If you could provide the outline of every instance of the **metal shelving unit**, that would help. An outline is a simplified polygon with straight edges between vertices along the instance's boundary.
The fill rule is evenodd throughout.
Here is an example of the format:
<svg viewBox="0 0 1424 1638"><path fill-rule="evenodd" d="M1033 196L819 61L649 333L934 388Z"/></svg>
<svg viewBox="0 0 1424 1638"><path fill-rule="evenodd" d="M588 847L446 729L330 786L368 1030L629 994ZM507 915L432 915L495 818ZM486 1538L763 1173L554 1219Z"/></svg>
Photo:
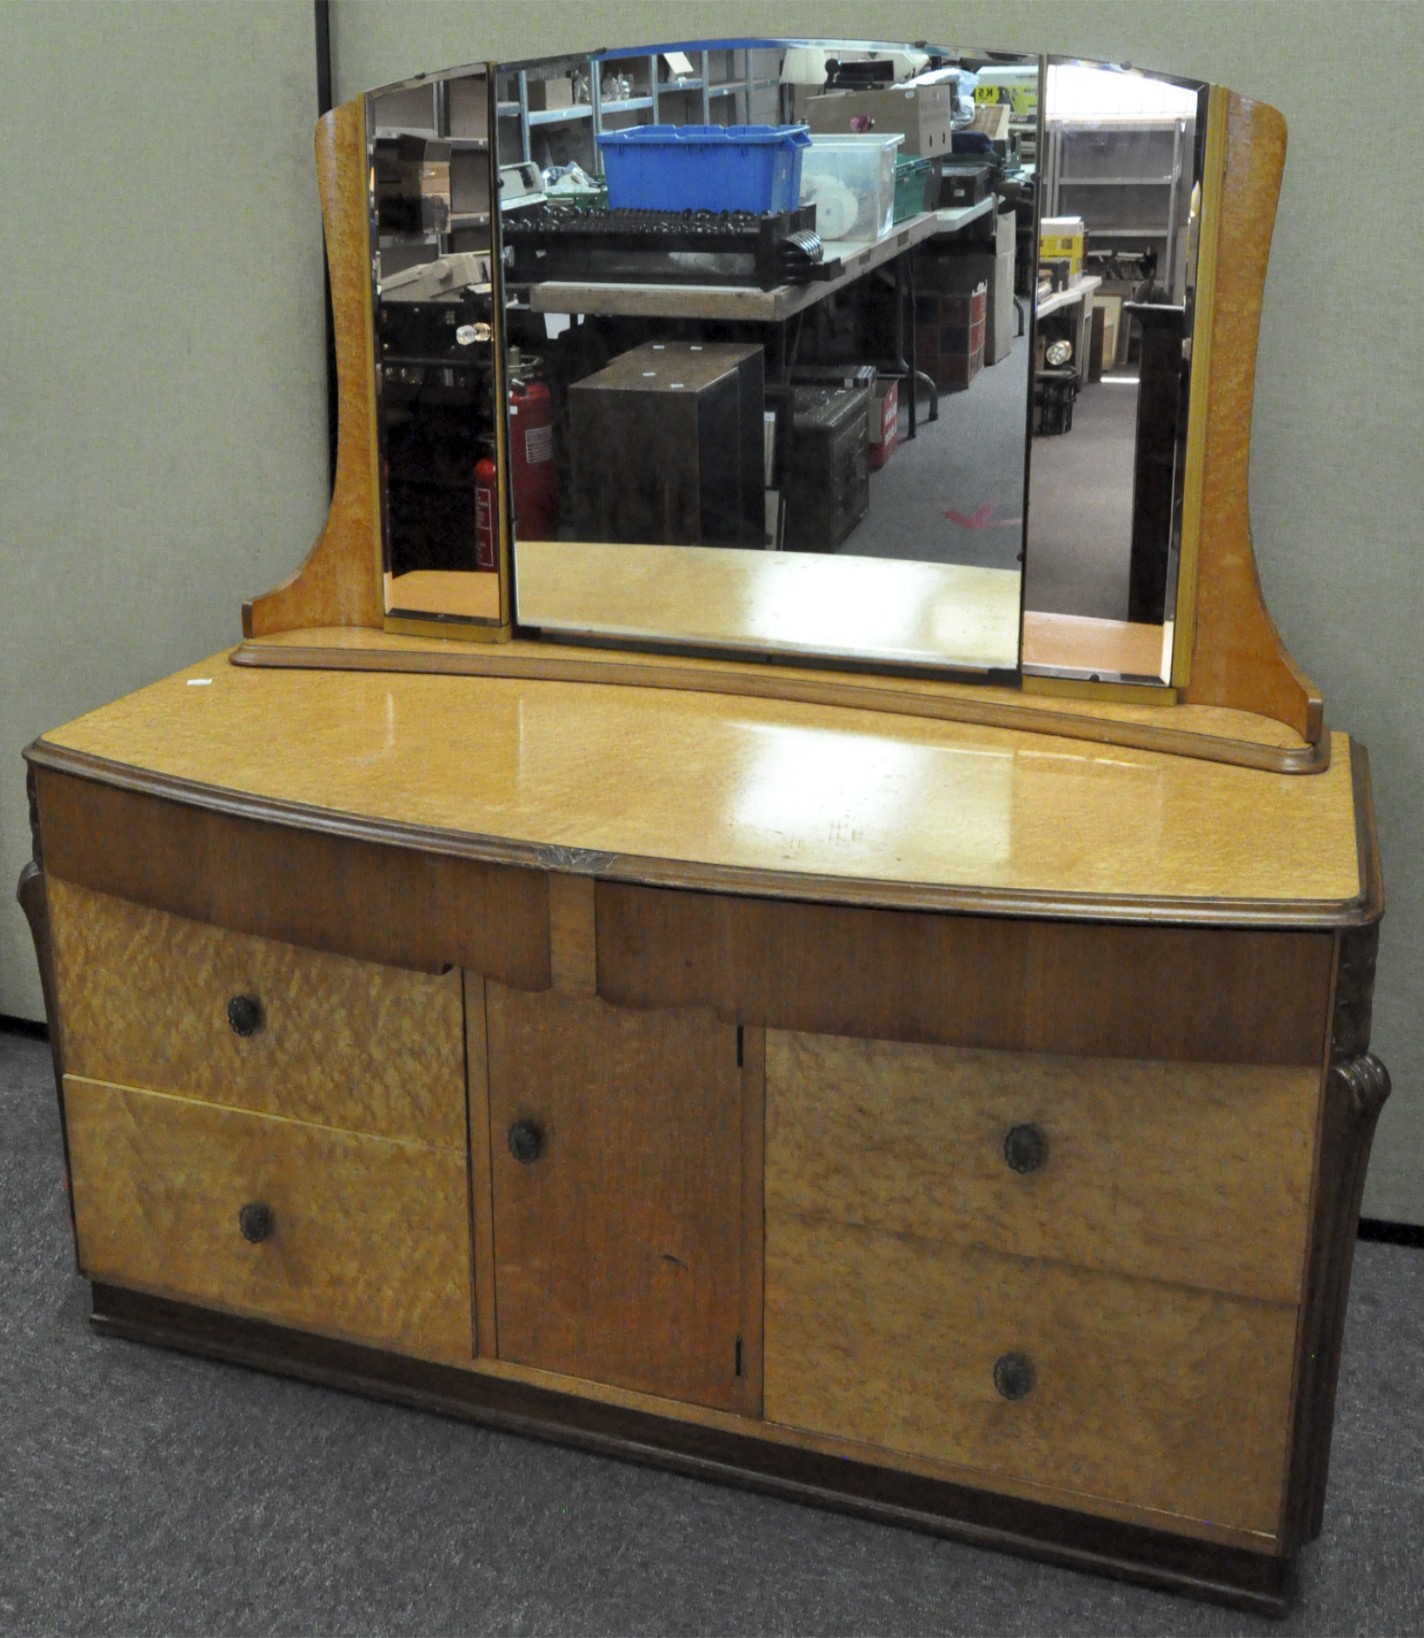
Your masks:
<svg viewBox="0 0 1424 1638"><path fill-rule="evenodd" d="M773 103L780 96L779 60L776 73L766 73L755 59L779 55L764 48L727 48L725 52L701 51L695 55L697 74L673 81L659 81L659 53L555 59L550 66L570 73L580 68L589 76L590 102L556 109L530 109L528 93L528 70L513 70L501 77L497 116L502 128L500 159L503 164L540 159L535 150L535 134L586 124L588 135L585 168L598 169L596 139L607 130L625 128L630 117L649 115L648 124L718 123L717 114L729 98L732 102L730 123L750 123L756 93L771 93ZM624 65L636 74L640 89L635 96L610 101L602 97L602 75L623 70ZM733 59L733 73L715 79L713 58L725 55ZM695 99L690 119L685 99ZM776 108L771 108L767 122L775 122ZM668 108L671 99L679 99L679 106Z"/></svg>
<svg viewBox="0 0 1424 1638"><path fill-rule="evenodd" d="M1193 122L1180 118L1075 119L1051 118L1045 130L1044 209L1045 216L1082 216L1090 242L1112 242L1125 249L1135 244L1160 245L1159 279L1169 286L1174 300L1182 300L1184 247L1189 203Z"/></svg>

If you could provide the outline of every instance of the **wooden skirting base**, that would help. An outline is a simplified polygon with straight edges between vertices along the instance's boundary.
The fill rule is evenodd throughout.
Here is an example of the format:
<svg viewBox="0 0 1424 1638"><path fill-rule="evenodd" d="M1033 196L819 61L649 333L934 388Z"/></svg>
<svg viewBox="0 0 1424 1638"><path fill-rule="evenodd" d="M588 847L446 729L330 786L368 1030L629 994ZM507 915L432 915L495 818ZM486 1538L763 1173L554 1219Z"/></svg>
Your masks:
<svg viewBox="0 0 1424 1638"><path fill-rule="evenodd" d="M346 1343L94 1283L92 1323L101 1334L162 1345L489 1425L756 1491L1261 1613L1283 1615L1290 1601L1292 1565L1286 1560L1078 1514L1049 1506L712 1429Z"/></svg>

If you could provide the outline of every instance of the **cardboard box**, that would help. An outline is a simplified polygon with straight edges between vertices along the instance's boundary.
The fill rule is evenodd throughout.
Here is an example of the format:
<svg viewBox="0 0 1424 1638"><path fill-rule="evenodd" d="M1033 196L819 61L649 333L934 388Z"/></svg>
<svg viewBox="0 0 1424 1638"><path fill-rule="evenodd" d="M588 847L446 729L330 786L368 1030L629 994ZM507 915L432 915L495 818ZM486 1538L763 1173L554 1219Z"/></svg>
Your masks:
<svg viewBox="0 0 1424 1638"><path fill-rule="evenodd" d="M869 446L868 458L871 469L878 470L884 467L897 446L898 434L899 380L882 378L878 380L870 395L868 428Z"/></svg>
<svg viewBox="0 0 1424 1638"><path fill-rule="evenodd" d="M1014 301L1014 284L1017 232L1016 216L1012 210L999 213L996 219L995 252L993 273L990 281L985 350L985 363L994 364L1008 357L1012 351L1017 316Z"/></svg>
<svg viewBox="0 0 1424 1638"><path fill-rule="evenodd" d="M810 98L806 105L806 118L812 133L843 134L864 130L879 135L902 133L905 138L899 150L903 155L938 157L951 151L950 137L954 90L947 83L927 86L890 88L863 92L831 92Z"/></svg>
<svg viewBox="0 0 1424 1638"><path fill-rule="evenodd" d="M1039 259L1044 260L1068 260L1071 277L1081 276L1083 268L1085 234L1083 217L1044 217L1041 222Z"/></svg>
<svg viewBox="0 0 1424 1638"><path fill-rule="evenodd" d="M1035 64L993 65L979 70L974 94L976 103L1007 105L1014 119L1029 120L1037 117L1039 98L1039 71Z"/></svg>
<svg viewBox="0 0 1424 1638"><path fill-rule="evenodd" d="M1104 371L1111 371L1117 364L1120 341L1123 331L1122 321L1123 297L1116 295L1097 293L1093 299L1094 312L1103 312L1103 334L1102 367Z"/></svg>
<svg viewBox="0 0 1424 1638"><path fill-rule="evenodd" d="M488 136L489 116L488 81L482 76L471 75L449 80L447 90L447 103L450 135L463 138L484 138Z"/></svg>
<svg viewBox="0 0 1424 1638"><path fill-rule="evenodd" d="M542 80L531 79L527 80L527 93L528 107L531 112L539 112L570 108L574 106L573 82L570 77L555 77Z"/></svg>

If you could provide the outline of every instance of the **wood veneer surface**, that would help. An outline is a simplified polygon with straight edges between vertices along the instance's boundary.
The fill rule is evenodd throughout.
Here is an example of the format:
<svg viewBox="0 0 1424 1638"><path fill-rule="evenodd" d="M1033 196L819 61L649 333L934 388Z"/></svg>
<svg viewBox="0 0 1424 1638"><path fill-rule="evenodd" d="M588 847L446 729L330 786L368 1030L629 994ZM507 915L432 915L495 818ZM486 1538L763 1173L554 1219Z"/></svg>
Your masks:
<svg viewBox="0 0 1424 1638"><path fill-rule="evenodd" d="M1136 925L905 911L670 890L616 882L598 882L599 994L614 1004L649 1007L710 1006L730 1021L815 1033L1021 1052L1194 1062L1301 1066L1320 1073L1334 946L1329 932Z"/></svg>
<svg viewBox="0 0 1424 1638"><path fill-rule="evenodd" d="M293 821L320 826L324 815L359 816L381 840L416 831L434 846L555 867L575 849L584 869L715 887L742 875L776 891L837 892L823 883L855 881L890 904L956 888L1077 900L1132 915L1132 899L1224 916L1219 901L1314 907L1327 924L1357 903L1361 890L1348 755L1314 778L1290 779L1126 749L1109 750L998 729L823 708L793 702L504 679L257 671L231 666L221 654L46 735L34 754L73 752L128 768L135 783L165 779L251 803L294 807Z"/></svg>
<svg viewBox="0 0 1424 1638"><path fill-rule="evenodd" d="M463 1019L459 975L425 976L246 936L135 905L51 878L48 887L66 1067L72 1074L204 1099L214 1103L465 1152ZM257 1033L241 1038L231 1027L226 1008L234 995L257 1000L263 1017Z"/></svg>
<svg viewBox="0 0 1424 1638"><path fill-rule="evenodd" d="M1279 1301L1297 1302L1301 1294L1320 1075L1319 1070L1158 1063L974 1051L768 1032L766 1190L769 1211L833 1217L874 1229ZM1004 1151L1010 1129L1031 1124L1047 1142L1046 1159L1030 1173L1011 1170Z"/></svg>
<svg viewBox="0 0 1424 1638"><path fill-rule="evenodd" d="M471 1347L467 1164L464 1154L243 1112L66 1075L65 1092L80 1264L86 1275L435 1359L469 1362ZM260 1202L270 1208L275 1226L268 1240L250 1244L238 1227L241 1207Z"/></svg>
<svg viewBox="0 0 1424 1638"><path fill-rule="evenodd" d="M766 1256L765 1412L769 1420L964 1464L982 1471L1092 1492L1139 1506L1267 1534L1276 1532L1284 1481L1296 1308L1086 1270L769 1209ZM995 1362L1011 1352L1031 1360L1035 1381L1026 1398L1008 1401L994 1387Z"/></svg>
<svg viewBox="0 0 1424 1638"><path fill-rule="evenodd" d="M47 880L68 882L197 921L298 946L435 974L456 965L534 989L548 986L550 971L548 877L541 872L365 839L334 815L331 828L315 830L168 799L166 795L37 768Z"/></svg>
<svg viewBox="0 0 1424 1638"><path fill-rule="evenodd" d="M496 1321L501 1359L725 1409L744 1408L747 1384L739 1356L743 1293L742 1078L736 1031L704 1012L633 1013L558 991L530 996L489 984L486 999L489 1052L489 1144L495 1226ZM543 1147L531 1161L516 1160L508 1136L516 1123L533 1123Z"/></svg>
<svg viewBox="0 0 1424 1638"><path fill-rule="evenodd" d="M279 586L243 606L243 630L247 636L312 624L379 628L383 619L375 564L380 538L370 279L369 219L364 99L358 98L326 113L317 123L314 139L337 348L339 444L334 493L326 525L303 564Z"/></svg>
<svg viewBox="0 0 1424 1638"><path fill-rule="evenodd" d="M1322 706L1318 692L1288 654L1264 602L1253 551L1249 515L1249 453L1257 345L1270 242L1285 156L1286 122L1277 109L1218 87L1212 94L1212 118L1228 122L1219 194L1214 178L1207 178L1207 195L1216 201L1215 282L1201 340L1210 364L1201 407L1193 375L1193 463L1200 461L1201 493L1190 497L1195 523L1197 561L1192 582L1181 589L1186 609L1194 611L1195 635L1184 699L1193 703L1250 706L1285 722L1311 740L1321 732Z"/></svg>
<svg viewBox="0 0 1424 1638"><path fill-rule="evenodd" d="M371 632L326 627L273 633L243 643L235 653L237 664L268 668L347 669L463 675L492 675L612 683L624 686L673 688L799 700L1076 736L1221 759L1223 746L1266 758L1286 771L1320 771L1329 761L1328 737L1315 747L1286 725L1242 709L1202 704L1174 705L1176 690L1161 687L1130 703L1115 698L1113 689L1055 679L1031 678L1033 695L1004 686L941 681L922 676L831 670L786 664L769 665L727 657L701 657L519 639L494 647L399 631ZM1153 736L1153 744L1133 736Z"/></svg>

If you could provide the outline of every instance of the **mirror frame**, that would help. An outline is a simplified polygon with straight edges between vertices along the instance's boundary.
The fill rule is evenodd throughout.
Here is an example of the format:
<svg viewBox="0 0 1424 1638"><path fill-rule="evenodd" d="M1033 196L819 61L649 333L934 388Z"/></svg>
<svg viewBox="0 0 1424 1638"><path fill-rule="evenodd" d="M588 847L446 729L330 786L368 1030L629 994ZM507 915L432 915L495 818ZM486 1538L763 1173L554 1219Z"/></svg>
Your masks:
<svg viewBox="0 0 1424 1638"><path fill-rule="evenodd" d="M246 665L394 669L575 678L819 700L1060 734L1300 774L1327 767L1330 747L1319 693L1287 653L1262 599L1250 537L1247 479L1255 358L1266 266L1284 159L1285 121L1277 110L1214 84L1209 94L1181 554L1171 684L1157 689L1026 675L1018 689L808 668L792 656L786 665L638 654L623 648L577 651L516 636L511 619L490 630L496 642L452 641L448 631L432 637L425 622L392 622L384 612L368 194L366 96L360 96L322 116L316 131L316 159L327 246L338 361L338 452L336 481L327 523L304 563L281 586L243 605L243 643L234 660ZM508 594L508 512L500 534L502 595ZM508 495L508 450L500 448L501 482Z"/></svg>

